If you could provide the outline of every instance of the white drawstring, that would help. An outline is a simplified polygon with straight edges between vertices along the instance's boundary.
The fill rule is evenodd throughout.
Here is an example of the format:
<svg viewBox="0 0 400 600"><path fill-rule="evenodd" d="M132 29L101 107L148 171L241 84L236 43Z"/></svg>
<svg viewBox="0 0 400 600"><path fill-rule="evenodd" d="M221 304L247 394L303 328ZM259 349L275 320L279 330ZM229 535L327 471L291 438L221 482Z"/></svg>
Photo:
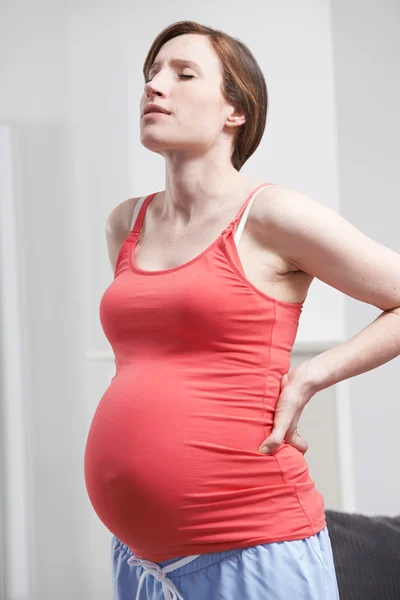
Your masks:
<svg viewBox="0 0 400 600"><path fill-rule="evenodd" d="M174 563L169 564L163 567L149 560L135 556L130 557L128 560L128 564L135 566L142 566L144 569L139 581L139 585L136 596L136 600L139 600L140 595L140 591L144 582L145 577L149 574L151 574L162 583L162 589L164 594L165 600L185 600L183 598L172 581L166 577L166 573L174 570L196 559L199 555L195 555L186 557Z"/></svg>

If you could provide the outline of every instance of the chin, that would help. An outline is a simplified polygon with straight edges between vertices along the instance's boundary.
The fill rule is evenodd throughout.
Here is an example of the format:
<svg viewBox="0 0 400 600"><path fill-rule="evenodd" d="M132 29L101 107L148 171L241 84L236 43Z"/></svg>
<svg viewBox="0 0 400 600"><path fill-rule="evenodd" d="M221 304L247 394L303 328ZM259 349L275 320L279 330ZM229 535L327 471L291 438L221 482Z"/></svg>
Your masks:
<svg viewBox="0 0 400 600"><path fill-rule="evenodd" d="M164 148L165 150L165 144L156 139L150 139L146 137L145 137L141 139L141 144L146 148L154 152L160 152L160 154Z"/></svg>
<svg viewBox="0 0 400 600"><path fill-rule="evenodd" d="M183 141L177 141L165 139L160 136L160 137L155 134L145 132L141 135L140 140L142 145L149 150L160 153L164 151L177 149L176 150L181 149L185 145Z"/></svg>

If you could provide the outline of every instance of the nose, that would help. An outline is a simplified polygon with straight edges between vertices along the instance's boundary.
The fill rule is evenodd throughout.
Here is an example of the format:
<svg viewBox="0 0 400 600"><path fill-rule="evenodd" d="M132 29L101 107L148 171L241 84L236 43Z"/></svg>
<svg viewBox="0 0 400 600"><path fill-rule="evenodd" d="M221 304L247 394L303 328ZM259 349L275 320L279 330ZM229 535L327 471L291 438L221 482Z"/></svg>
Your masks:
<svg viewBox="0 0 400 600"><path fill-rule="evenodd" d="M162 93L155 83L154 76L153 79L152 79L145 83L144 88L144 92L150 97L155 94L162 94Z"/></svg>

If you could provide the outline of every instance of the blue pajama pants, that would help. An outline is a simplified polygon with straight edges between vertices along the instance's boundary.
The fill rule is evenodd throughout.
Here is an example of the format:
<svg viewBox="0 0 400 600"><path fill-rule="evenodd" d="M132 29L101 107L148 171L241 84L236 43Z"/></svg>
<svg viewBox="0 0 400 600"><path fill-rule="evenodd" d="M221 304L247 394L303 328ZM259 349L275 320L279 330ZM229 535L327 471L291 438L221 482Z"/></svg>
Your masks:
<svg viewBox="0 0 400 600"><path fill-rule="evenodd" d="M114 535L111 544L113 600L339 600L339 594L330 539L327 526L322 531L306 539L268 543L239 549L175 558L156 563L137 556Z"/></svg>

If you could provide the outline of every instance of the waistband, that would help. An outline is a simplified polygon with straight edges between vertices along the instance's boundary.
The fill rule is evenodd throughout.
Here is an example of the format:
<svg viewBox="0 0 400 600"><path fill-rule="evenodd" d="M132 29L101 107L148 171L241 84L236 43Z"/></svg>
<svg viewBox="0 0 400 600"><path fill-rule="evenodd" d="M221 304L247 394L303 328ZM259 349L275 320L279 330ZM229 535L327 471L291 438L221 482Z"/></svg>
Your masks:
<svg viewBox="0 0 400 600"><path fill-rule="evenodd" d="M180 566L175 566L173 577L176 577L193 573L204 569L226 558L243 551L243 548L235 548L235 549L209 553L205 554L177 557L156 563L152 561L148 562L158 565L163 568L169 565L174 564L182 560L191 558L191 560ZM115 536L113 536L114 548L124 552L130 558L143 558L133 553L130 548Z"/></svg>
<svg viewBox="0 0 400 600"><path fill-rule="evenodd" d="M152 575L162 584L162 588L165 600L187 600L180 593L171 579L166 576L166 574L175 571L175 577L177 577L201 570L221 560L238 552L244 549L235 549L226 551L196 555L178 557L157 563L134 554L124 543L115 536L113 536L114 548L126 553L128 557L127 563L132 566L139 566L143 568L143 572L140 577L135 600L139 600L141 590L145 579L148 575ZM202 560L195 562L199 557Z"/></svg>

